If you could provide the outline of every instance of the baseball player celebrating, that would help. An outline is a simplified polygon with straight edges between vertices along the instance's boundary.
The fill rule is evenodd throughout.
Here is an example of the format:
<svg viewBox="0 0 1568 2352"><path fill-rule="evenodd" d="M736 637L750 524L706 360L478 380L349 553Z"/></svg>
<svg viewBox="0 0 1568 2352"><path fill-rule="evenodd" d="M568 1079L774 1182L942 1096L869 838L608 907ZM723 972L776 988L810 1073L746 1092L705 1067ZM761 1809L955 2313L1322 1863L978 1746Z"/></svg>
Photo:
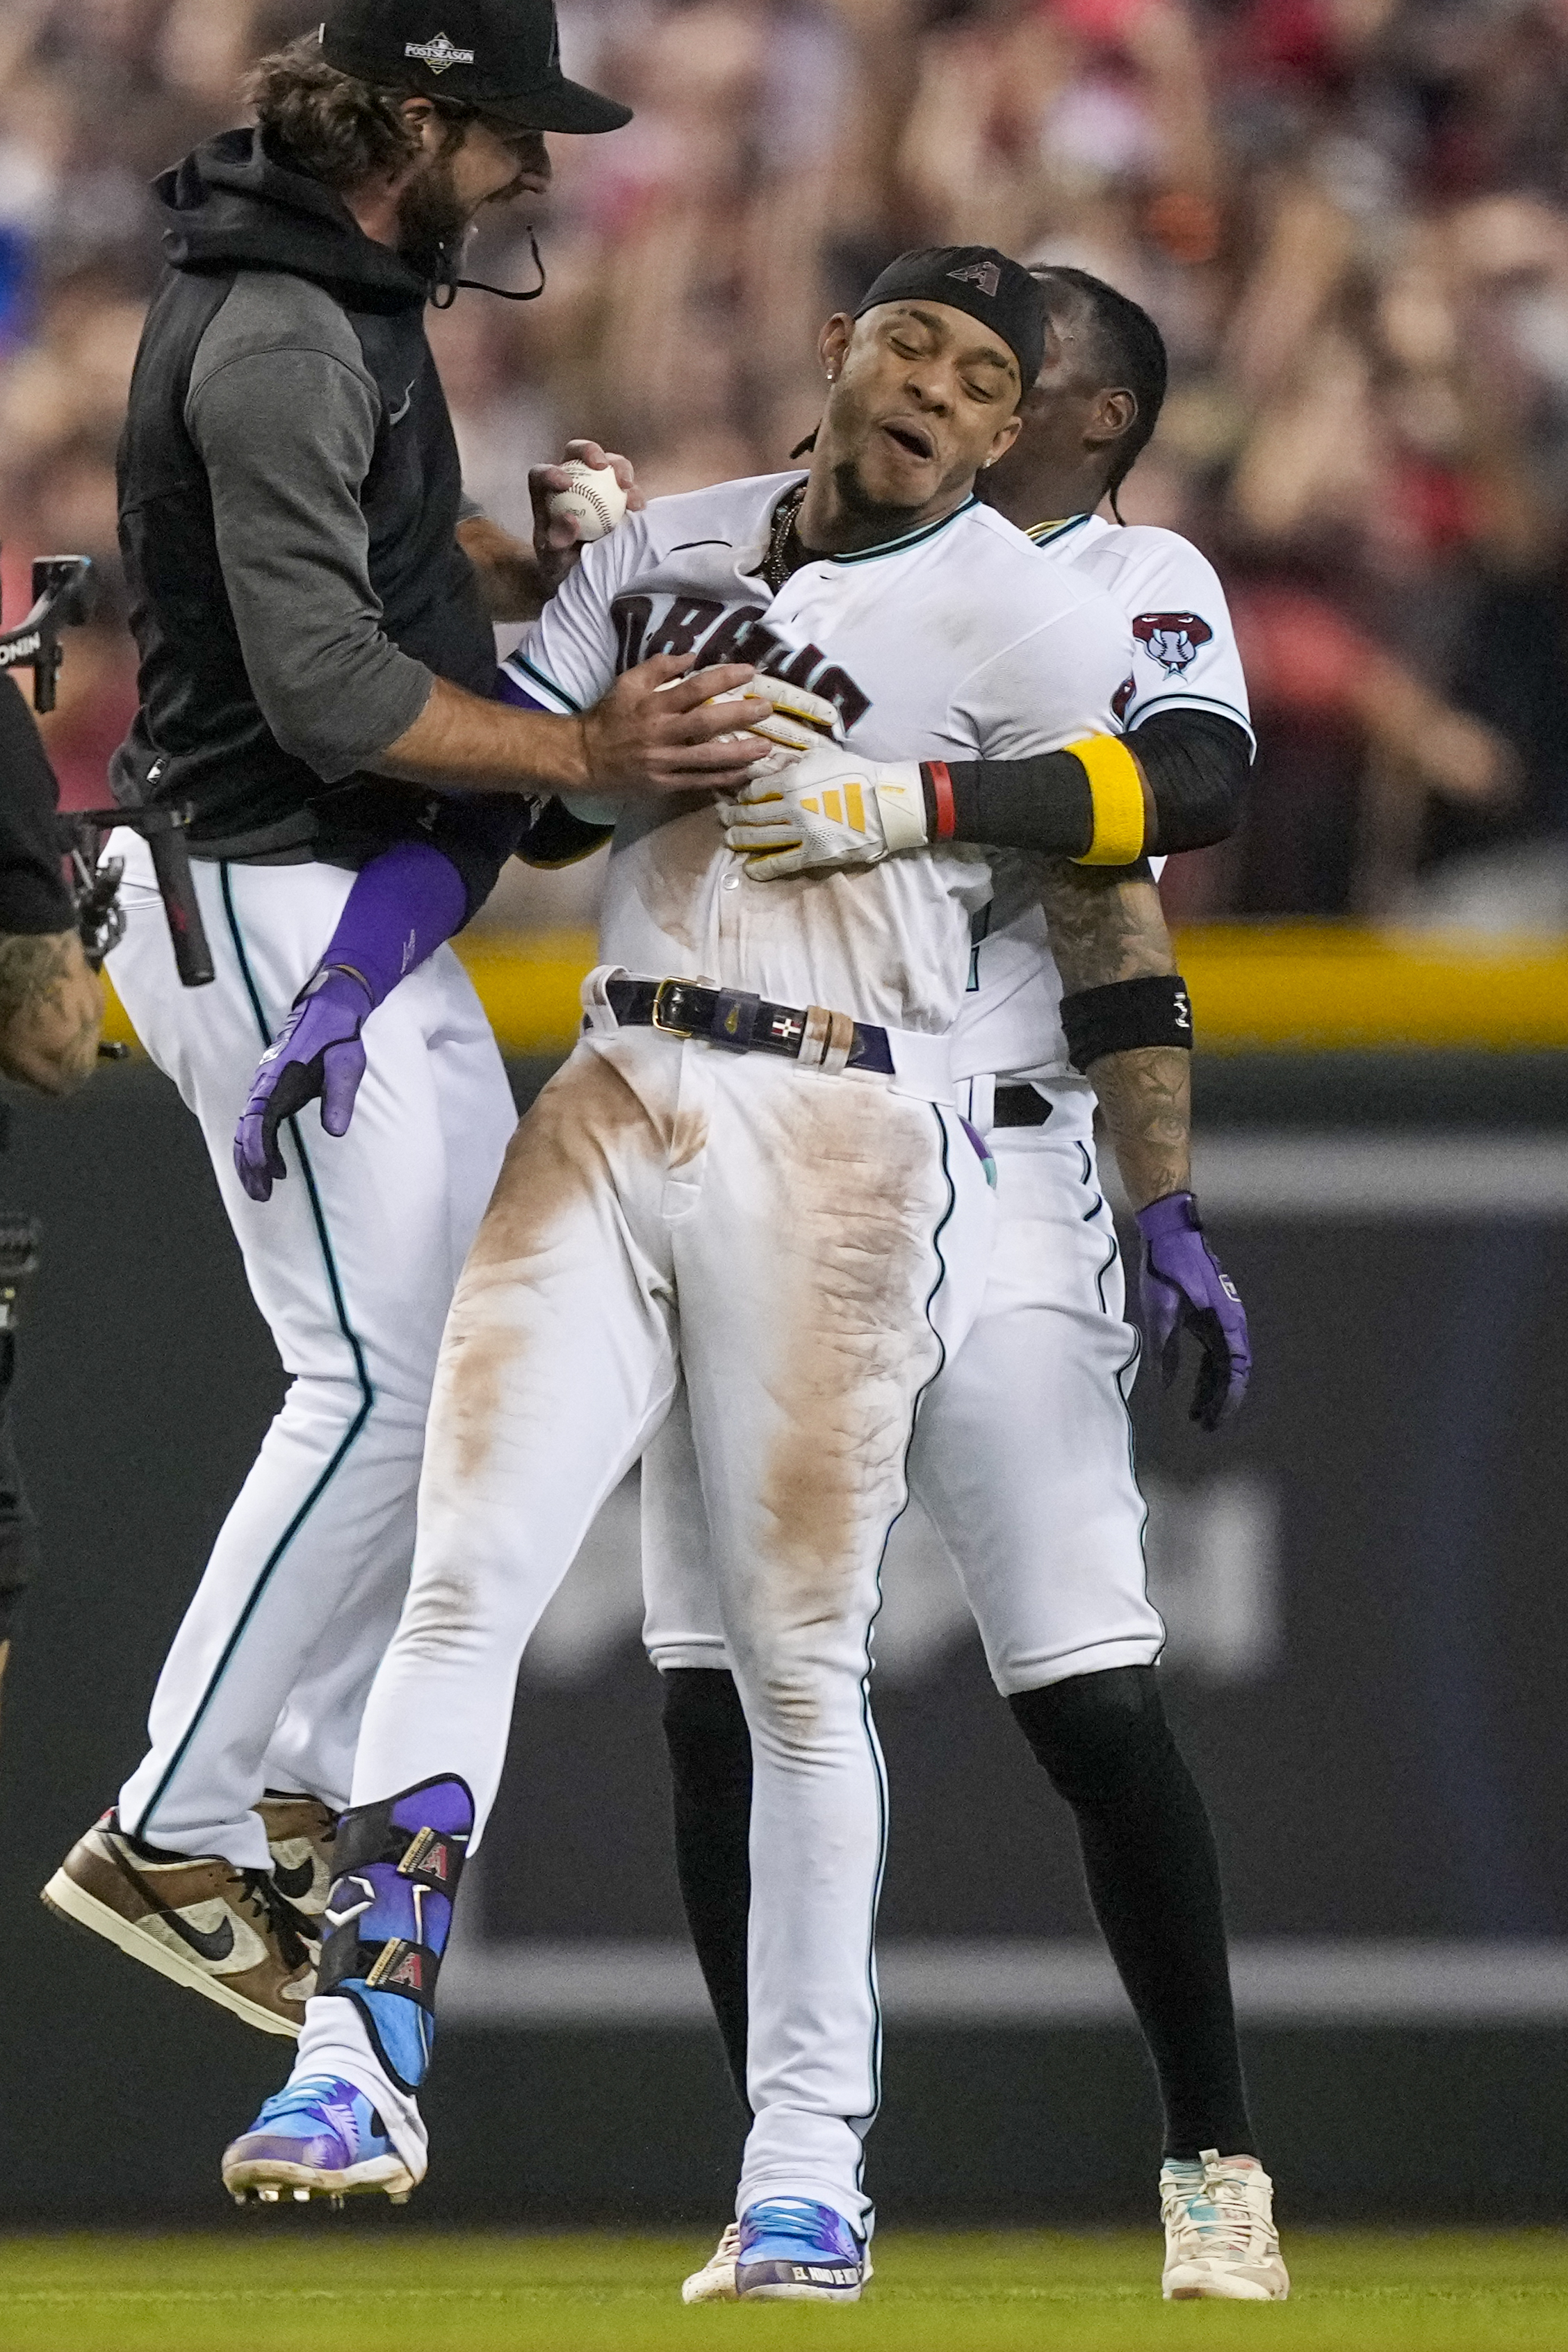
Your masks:
<svg viewBox="0 0 1568 2352"><path fill-rule="evenodd" d="M1137 1360L1112 1223L1097 1184L1090 1119L1097 1091L1144 1238L1143 1321L1149 1351L1171 1374L1181 1322L1204 1343L1195 1416L1211 1428L1239 1402L1249 1369L1245 1317L1197 1228L1188 1171L1187 1011L1148 868L1004 865L953 1044L972 1116L995 1157L1000 1224L985 1298L971 1335L923 1404L910 1471L970 1598L995 1682L1078 1824L1089 1894L1158 2071L1167 2117L1161 2201L1167 2230L1166 2295L1278 2300L1289 2291L1241 2080L1214 1841L1202 1800L1166 1727L1153 1672L1164 1631L1144 1591L1142 1501L1131 1468L1124 1395ZM1166 380L1163 347L1148 315L1102 281L1066 269L1038 272L1051 313L1046 365L1024 404L1025 429L984 492L1036 540L1042 560L1098 578L1129 613L1132 673L1117 698L1131 733L1038 763L1059 787L1075 760L1105 788L1121 761L1135 829L1139 770L1160 779L1156 838L1184 838L1233 812L1250 743L1244 682L1218 582L1196 549L1169 531L1112 525L1097 516L1153 432ZM679 1875L696 1944L742 2097L747 2066L745 1952L752 1755L703 1544L702 1491L679 1410L648 1453L643 1471L646 1643L665 1676L665 1723L674 1776ZM866 836L823 816L827 792L871 809L883 774L826 753L741 794L728 836L759 871L864 855ZM1030 813L1010 777L952 768L945 788L967 811L954 828L1050 824L1052 811ZM732 2298L737 2249L732 2230L684 2290L689 2302ZM932 786L906 777L907 801Z"/></svg>
<svg viewBox="0 0 1568 2352"><path fill-rule="evenodd" d="M261 63L254 80L258 127L217 138L161 181L170 269L148 316L120 465L122 538L140 648L142 708L113 772L121 802L183 802L216 978L199 991L180 987L145 845L122 833L127 928L112 972L142 1042L201 1121L251 1286L292 1381L169 1654L151 1710L152 1746L110 1815L74 1847L46 1893L57 1909L267 2032L296 2034L314 1975L332 1816L345 1801L363 1696L405 1589L427 1397L450 1294L516 1120L500 1058L475 994L444 940L483 897L512 848L554 863L600 837L521 793L742 779L763 745L716 741L726 721L699 704L751 676L747 666L658 694L682 665L657 662L616 681L580 719L513 709L496 700L492 616L531 617L551 581L530 551L463 506L455 441L422 322L432 287L453 280L465 228L479 207L549 184L543 132L614 130L626 110L562 77L552 0L454 0L436 15L413 0L339 0L319 34ZM297 1119L287 1128L288 1187L264 1210L230 1156L235 1116L257 1059L295 1006L270 1065L279 1110L304 1100L297 1071L331 1060L327 1132L342 1125L343 1074L374 1045L353 1134L326 1154ZM356 869L369 864L373 900L341 928ZM373 917L402 876L395 936Z"/></svg>
<svg viewBox="0 0 1568 2352"><path fill-rule="evenodd" d="M752 881L707 795L678 814L621 823L608 861L601 966L585 984L586 1035L521 1125L454 1299L433 1398L410 1596L365 1707L351 1808L340 1825L321 1969L290 2084L225 2155L234 2191L409 2190L426 2165L416 2095L427 2065L436 1982L463 1860L494 1800L521 1650L604 1499L661 1424L683 1375L725 1639L754 1744L750 2132L738 2197L741 2295L856 2298L870 2220L861 2139L877 2106L879 2036L871 1944L887 1807L866 1682L882 1548L905 1499L904 1466L917 1403L974 1312L992 1236L986 1172L955 1111L949 1035L963 991L970 923L991 887L977 854L940 852L805 880ZM1121 611L973 498L974 475L1010 446L1044 348L1044 300L1026 271L985 247L906 255L822 335L829 402L808 476L771 476L657 502L591 549L542 616L514 672L541 703L570 712L648 654L752 658L833 707L851 741L958 755L1028 756L1108 729L1129 642Z"/></svg>

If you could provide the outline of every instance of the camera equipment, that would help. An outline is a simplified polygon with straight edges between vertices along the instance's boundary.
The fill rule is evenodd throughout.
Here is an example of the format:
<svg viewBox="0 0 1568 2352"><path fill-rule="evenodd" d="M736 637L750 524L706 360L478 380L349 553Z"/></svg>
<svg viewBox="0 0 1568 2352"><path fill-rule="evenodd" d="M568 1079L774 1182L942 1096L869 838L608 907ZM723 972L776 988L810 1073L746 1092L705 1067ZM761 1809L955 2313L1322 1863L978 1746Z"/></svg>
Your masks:
<svg viewBox="0 0 1568 2352"><path fill-rule="evenodd" d="M33 606L21 625L0 634L0 670L31 667L34 672L34 709L46 714L56 707L56 685L63 654L58 639L61 629L86 618L86 586L91 569L91 560L79 555L36 559L32 567Z"/></svg>
<svg viewBox="0 0 1568 2352"><path fill-rule="evenodd" d="M124 863L118 858L100 862L103 839L115 826L124 825L142 834L149 845L181 981L186 988L208 984L214 978L214 968L192 877L184 832L190 821L190 808L181 805L100 809L75 813L62 821L68 833L71 859L79 878L79 921L82 923L84 947L100 961L122 934L123 918L115 898Z"/></svg>
<svg viewBox="0 0 1568 2352"><path fill-rule="evenodd" d="M61 819L62 847L71 858L82 944L96 967L120 937L124 924L115 898L123 862L100 862L103 836L115 826L127 825L148 839L182 982L194 987L212 982L214 970L193 885L184 833L191 819L187 806L167 806L79 811ZM63 656L61 631L86 619L92 560L80 555L35 559L32 568L33 606L18 627L0 631L0 671L32 667L34 709L46 713L55 709L57 682Z"/></svg>

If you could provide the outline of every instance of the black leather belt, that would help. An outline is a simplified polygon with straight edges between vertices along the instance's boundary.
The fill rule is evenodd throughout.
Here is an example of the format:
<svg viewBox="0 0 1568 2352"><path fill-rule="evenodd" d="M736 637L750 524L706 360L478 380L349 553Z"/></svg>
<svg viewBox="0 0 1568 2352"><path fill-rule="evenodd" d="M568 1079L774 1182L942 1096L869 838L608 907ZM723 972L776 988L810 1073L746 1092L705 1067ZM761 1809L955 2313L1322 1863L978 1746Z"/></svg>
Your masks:
<svg viewBox="0 0 1568 2352"><path fill-rule="evenodd" d="M887 1030L814 1008L807 1011L766 1003L752 992L713 988L678 979L655 980L617 977L606 982L605 994L621 1026L648 1026L680 1038L702 1038L720 1047L735 1052L760 1051L795 1059L822 1060L833 1023L851 1032L847 1060L839 1066L892 1076L894 1067Z"/></svg>
<svg viewBox="0 0 1568 2352"><path fill-rule="evenodd" d="M1015 1084L996 1086L992 1122L993 1128L1037 1128L1046 1124L1051 1116L1053 1106L1029 1086Z"/></svg>

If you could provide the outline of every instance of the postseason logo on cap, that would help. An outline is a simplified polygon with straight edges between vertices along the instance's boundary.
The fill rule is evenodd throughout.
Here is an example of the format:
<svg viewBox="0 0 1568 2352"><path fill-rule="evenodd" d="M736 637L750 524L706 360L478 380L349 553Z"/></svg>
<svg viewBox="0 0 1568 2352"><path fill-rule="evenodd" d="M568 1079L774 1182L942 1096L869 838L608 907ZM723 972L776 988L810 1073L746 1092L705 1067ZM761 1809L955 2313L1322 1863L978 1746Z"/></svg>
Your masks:
<svg viewBox="0 0 1568 2352"><path fill-rule="evenodd" d="M474 49L456 47L444 30L433 37L422 43L409 42L405 45L405 57L426 64L433 73L441 74L455 65L472 65L477 61Z"/></svg>

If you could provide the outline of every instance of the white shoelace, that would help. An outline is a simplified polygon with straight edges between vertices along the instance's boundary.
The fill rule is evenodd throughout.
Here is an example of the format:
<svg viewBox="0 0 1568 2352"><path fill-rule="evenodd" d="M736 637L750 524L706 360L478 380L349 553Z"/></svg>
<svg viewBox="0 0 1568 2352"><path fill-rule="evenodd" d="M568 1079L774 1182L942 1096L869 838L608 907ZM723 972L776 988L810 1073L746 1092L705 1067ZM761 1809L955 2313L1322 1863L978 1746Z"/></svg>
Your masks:
<svg viewBox="0 0 1568 2352"><path fill-rule="evenodd" d="M1245 2177L1230 2168L1214 2151L1203 2152L1203 2174L1196 2183L1172 2179L1163 2184L1162 2218L1174 2231L1183 2254L1187 2256L1223 2255L1243 2261L1249 2253L1255 2220ZM1196 2209L1207 2205L1207 2213Z"/></svg>

